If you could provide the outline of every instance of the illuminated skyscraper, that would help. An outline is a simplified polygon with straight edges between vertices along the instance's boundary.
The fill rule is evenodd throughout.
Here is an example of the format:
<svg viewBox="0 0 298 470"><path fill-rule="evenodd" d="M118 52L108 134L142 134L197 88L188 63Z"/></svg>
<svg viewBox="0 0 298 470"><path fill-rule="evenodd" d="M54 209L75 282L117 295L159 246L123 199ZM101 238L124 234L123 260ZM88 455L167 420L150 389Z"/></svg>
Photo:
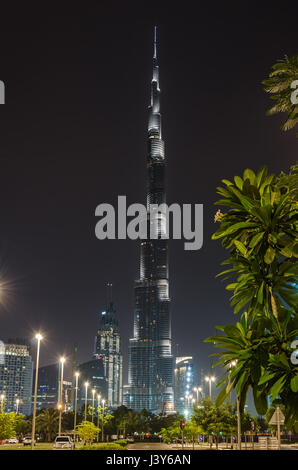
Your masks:
<svg viewBox="0 0 298 470"><path fill-rule="evenodd" d="M19 401L18 411L26 415L31 415L31 398L32 390L33 368L33 364L30 352L30 348L26 341L27 340L15 339L13 340L8 340L7 344L2 344L3 351L1 351L0 372L0 395L4 394L5 402L5 412L11 412L16 411L16 405L18 399Z"/></svg>
<svg viewBox="0 0 298 470"><path fill-rule="evenodd" d="M94 358L98 360L101 359L103 363L104 371L104 376L107 382L107 392L105 397L107 404L113 408L120 406L122 403L122 361L121 344L117 318L112 299L112 284L107 284L107 309L101 313L100 327L95 338Z"/></svg>
<svg viewBox="0 0 298 470"><path fill-rule="evenodd" d="M175 411L180 414L185 415L191 414L193 408L193 404L192 400L194 396L193 388L194 384L193 357L189 356L182 357L176 357L176 362L174 370L174 385L175 407Z"/></svg>
<svg viewBox="0 0 298 470"><path fill-rule="evenodd" d="M154 33L153 74L151 82L151 102L149 107L148 130L147 177L147 234L148 238L141 243L140 269L140 277L135 283L134 337L130 339L129 350L129 407L138 410L145 408L153 412L170 412L173 408L173 359L171 351L171 331L169 285L168 260L168 246L166 231L165 215L163 211L151 208L151 224L149 223L150 205L154 204L158 206L166 202L165 185L165 160L164 143L162 136L160 105L159 69L157 57L156 30L155 26Z"/></svg>

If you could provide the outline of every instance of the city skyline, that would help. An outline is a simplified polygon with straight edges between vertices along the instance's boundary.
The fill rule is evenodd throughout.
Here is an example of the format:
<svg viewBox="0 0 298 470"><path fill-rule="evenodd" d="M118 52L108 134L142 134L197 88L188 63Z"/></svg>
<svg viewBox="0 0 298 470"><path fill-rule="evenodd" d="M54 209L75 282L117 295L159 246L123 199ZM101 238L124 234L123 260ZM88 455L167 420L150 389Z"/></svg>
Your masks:
<svg viewBox="0 0 298 470"><path fill-rule="evenodd" d="M119 309L125 368L124 376L126 384L128 355L128 338L132 337L133 296L131 290L137 268L138 248L136 243L127 240L100 242L94 236L94 210L97 204L127 193L131 201L142 201L145 177L143 165L146 114L143 109L147 96L149 70L148 63L152 22L148 20L144 28L141 22L128 32L126 27L115 24L98 28L95 37L85 29L87 45L73 34L68 41L61 23L56 23L58 36L53 43L55 54L48 53L38 72L34 60L48 44L41 34L40 44L32 44L29 60L33 72L29 79L17 81L18 67L29 70L20 53L33 38L29 35L19 51L14 43L8 44L12 55L17 57L17 65L7 54L3 60L8 103L1 108L2 130L2 159L1 187L3 224L1 238L3 282L11 280L3 294L1 339L17 336L31 337L41 328L46 337L41 353L41 364L49 364L66 352L70 365L73 343L78 341L78 353L81 363L89 357L98 313L104 309L105 281L111 279L115 287L115 301ZM286 137L279 131L280 119L265 117L268 101L259 85L273 62L294 48L294 33L289 32L279 41L273 41L270 47L259 30L239 32L236 25L227 33L215 19L214 37L208 45L208 34L200 19L201 30L169 22L160 26L163 79L167 92L162 105L167 118L164 128L170 162L168 184L168 199L204 203L204 244L202 250L189 254L184 252L179 241L170 242L172 291L173 301L173 333L181 355L193 355L205 371L210 367L209 346L202 344L203 339L214 332L213 325L232 320L227 294L219 280L214 280L224 253L218 245L209 239L214 227L213 223L215 192L221 178L240 172L248 159L251 167L258 168L261 162L269 165L271 171L286 170L295 160L294 134ZM237 57L242 75L235 82L227 70L224 78L220 72L226 60L231 69ZM244 89L247 94L248 108L240 123L230 115L239 112ZM237 56L241 45L248 50L245 59ZM76 63L85 59L85 71L78 71ZM223 58L216 54L220 38ZM240 45L231 43L237 32ZM67 55L70 72L62 63ZM49 98L44 101L45 90L49 90ZM270 32L272 39L281 33ZM68 107L75 96L78 102ZM111 255L117 263L110 263Z"/></svg>

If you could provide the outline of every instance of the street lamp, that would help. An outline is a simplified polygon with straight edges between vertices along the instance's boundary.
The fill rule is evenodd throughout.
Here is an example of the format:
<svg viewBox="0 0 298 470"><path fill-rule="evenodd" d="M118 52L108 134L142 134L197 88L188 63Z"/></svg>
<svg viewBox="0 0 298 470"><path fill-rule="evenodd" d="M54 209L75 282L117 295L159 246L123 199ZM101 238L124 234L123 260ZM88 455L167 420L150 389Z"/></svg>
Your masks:
<svg viewBox="0 0 298 470"><path fill-rule="evenodd" d="M89 383L87 382L85 382L85 421L87 421L87 399L88 389Z"/></svg>
<svg viewBox="0 0 298 470"><path fill-rule="evenodd" d="M211 388L212 386L212 382L215 382L215 377L213 376L206 376L205 379L208 383L209 381L209 395L211 400L212 398L212 392Z"/></svg>
<svg viewBox="0 0 298 470"><path fill-rule="evenodd" d="M197 398L197 403L199 400L199 393L201 393L201 399L202 397L202 388L200 387L194 387L193 390L194 391L196 392Z"/></svg>
<svg viewBox="0 0 298 470"><path fill-rule="evenodd" d="M36 417L36 412L37 392L38 381L39 361L40 347L40 343L43 338L41 334L37 333L35 337L37 340L37 346L36 367L35 379L34 396L33 413L32 424L32 428L31 445L31 449L34 450L35 431Z"/></svg>
<svg viewBox="0 0 298 470"><path fill-rule="evenodd" d="M94 407L95 395L95 391L97 390L93 389L92 390L92 422L93 424L94 416Z"/></svg>
<svg viewBox="0 0 298 470"><path fill-rule="evenodd" d="M58 409L59 407L59 429L58 434L60 437L61 433L62 416L63 400L63 380L64 366L65 358L61 356L60 361L61 366L60 371L60 390L59 394L60 394L59 404Z"/></svg>
<svg viewBox="0 0 298 470"><path fill-rule="evenodd" d="M77 404L78 386L78 382L79 372L76 372L75 375L75 402L74 419L74 431L75 431L77 419Z"/></svg>
<svg viewBox="0 0 298 470"><path fill-rule="evenodd" d="M99 393L97 396L97 426L99 429L99 419L100 413L99 415L100 403L101 396ZM99 440L99 434L98 432L97 439L97 443Z"/></svg>
<svg viewBox="0 0 298 470"><path fill-rule="evenodd" d="M102 443L104 440L104 407L105 401L103 398L102 403Z"/></svg>
<svg viewBox="0 0 298 470"><path fill-rule="evenodd" d="M20 401L19 399L16 399L16 414L18 414L19 405Z"/></svg>

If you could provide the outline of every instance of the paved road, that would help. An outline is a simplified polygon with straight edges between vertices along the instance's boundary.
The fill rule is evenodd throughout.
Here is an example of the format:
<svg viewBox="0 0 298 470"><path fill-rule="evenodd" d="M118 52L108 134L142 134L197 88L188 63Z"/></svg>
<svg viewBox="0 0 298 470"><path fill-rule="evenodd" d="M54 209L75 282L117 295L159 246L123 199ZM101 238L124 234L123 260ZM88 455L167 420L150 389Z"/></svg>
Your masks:
<svg viewBox="0 0 298 470"><path fill-rule="evenodd" d="M137 442L133 444L129 444L128 447L129 450L168 450L171 448L167 444L155 442Z"/></svg>

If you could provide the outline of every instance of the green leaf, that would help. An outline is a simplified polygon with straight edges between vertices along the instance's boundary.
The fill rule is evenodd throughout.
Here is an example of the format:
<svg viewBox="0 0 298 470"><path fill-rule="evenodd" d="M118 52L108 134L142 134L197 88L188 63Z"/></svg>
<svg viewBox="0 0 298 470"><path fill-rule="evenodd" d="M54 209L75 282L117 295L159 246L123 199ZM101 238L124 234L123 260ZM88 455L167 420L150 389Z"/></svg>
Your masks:
<svg viewBox="0 0 298 470"><path fill-rule="evenodd" d="M262 239L265 233L266 232L261 232L257 234L251 239L249 246L252 249L254 249L256 246Z"/></svg>
<svg viewBox="0 0 298 470"><path fill-rule="evenodd" d="M295 393L297 393L298 391L298 374L292 378L290 384L291 390Z"/></svg>
<svg viewBox="0 0 298 470"><path fill-rule="evenodd" d="M264 281L263 281L260 286L258 290L257 299L260 304L264 303L263 302L263 295L264 285Z"/></svg>
<svg viewBox="0 0 298 470"><path fill-rule="evenodd" d="M267 395L259 390L255 387L253 388L254 402L255 406L257 411L260 416L265 415L266 412L268 407L267 400Z"/></svg>
<svg viewBox="0 0 298 470"><path fill-rule="evenodd" d="M241 177L237 176L235 176L234 179L235 183L238 188L238 189L242 190L243 185L243 181Z"/></svg>
<svg viewBox="0 0 298 470"><path fill-rule="evenodd" d="M264 259L265 263L268 264L272 264L273 261L275 257L276 253L276 251L270 246L269 246L265 254Z"/></svg>
<svg viewBox="0 0 298 470"><path fill-rule="evenodd" d="M232 283L226 286L226 290L234 290L238 285L238 283Z"/></svg>
<svg viewBox="0 0 298 470"><path fill-rule="evenodd" d="M280 377L280 379L271 387L271 391L270 389L272 395L271 400L274 401L279 394L286 380L286 376L285 374Z"/></svg>
<svg viewBox="0 0 298 470"><path fill-rule="evenodd" d="M246 256L247 252L247 248L245 247L243 243L237 240L234 240L234 243L238 250L245 256Z"/></svg>
<svg viewBox="0 0 298 470"><path fill-rule="evenodd" d="M252 185L253 184L254 184L256 176L252 169L245 169L243 175L243 179L244 181L248 179Z"/></svg>
<svg viewBox="0 0 298 470"><path fill-rule="evenodd" d="M258 383L258 385L261 385L269 381L277 375L274 373L268 373L263 375Z"/></svg>

